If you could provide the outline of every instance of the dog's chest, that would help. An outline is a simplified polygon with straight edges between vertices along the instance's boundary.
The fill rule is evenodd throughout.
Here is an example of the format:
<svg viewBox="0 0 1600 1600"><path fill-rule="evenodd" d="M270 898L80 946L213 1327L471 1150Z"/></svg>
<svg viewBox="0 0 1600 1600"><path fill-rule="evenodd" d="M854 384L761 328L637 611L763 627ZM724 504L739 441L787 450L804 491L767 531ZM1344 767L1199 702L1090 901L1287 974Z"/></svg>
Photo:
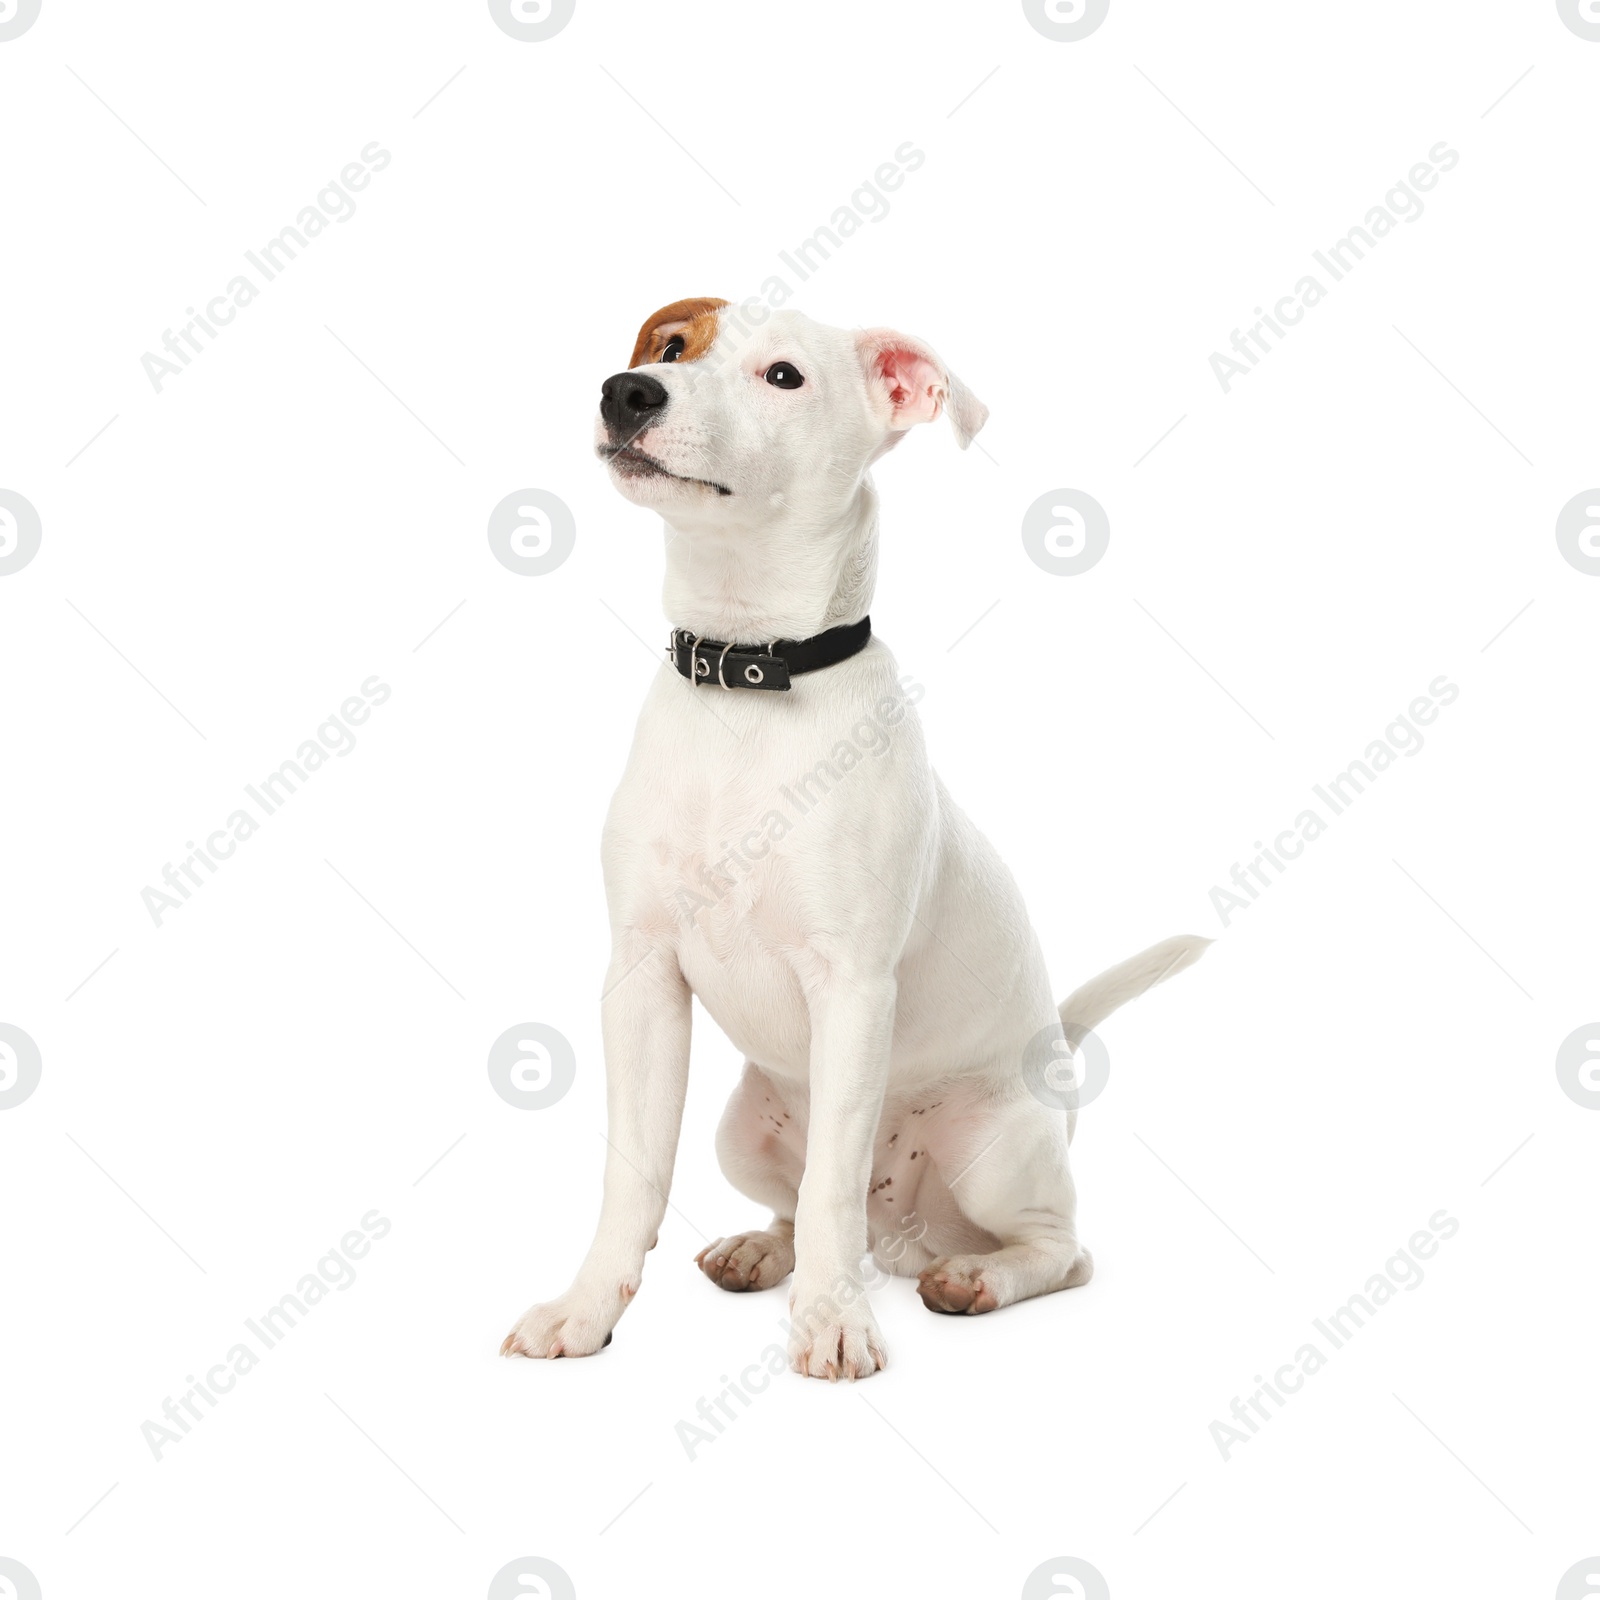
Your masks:
<svg viewBox="0 0 1600 1600"><path fill-rule="evenodd" d="M817 935L839 924L837 898L859 894L859 876L839 871L838 831L862 804L871 804L889 765L873 757L862 733L856 762L834 758L837 716L798 715L800 707L783 707L781 725L764 705L736 705L719 696L712 707L730 726L719 727L708 711L679 695L661 694L647 712L607 827L608 883L625 920L672 944L685 978L721 1028L749 1054L780 1070L791 1058L803 1067L809 1032L802 976L815 968Z"/></svg>
<svg viewBox="0 0 1600 1600"><path fill-rule="evenodd" d="M789 850L797 814L765 778L750 771L719 771L712 768L657 773L639 788L627 867L627 894L638 918L673 946L684 977L720 1028L747 1054L780 1070L803 1070L809 1039L807 1009L797 970L809 936L803 860Z"/></svg>
<svg viewBox="0 0 1600 1600"><path fill-rule="evenodd" d="M730 967L751 956L771 956L805 938L799 913L805 864L792 845L802 814L779 792L786 786L763 773L681 774L674 783L658 783L651 807L652 896L670 918L686 972L707 957L720 967Z"/></svg>
<svg viewBox="0 0 1600 1600"><path fill-rule="evenodd" d="M616 921L672 947L688 983L722 1029L751 1056L779 1069L794 1059L803 1071L809 1031L807 997L839 957L861 947L862 926L876 917L873 879L918 847L918 818L929 816L932 792L919 734L887 652L876 645L808 681L791 696L696 690L668 671L653 685L606 829L607 882Z"/></svg>

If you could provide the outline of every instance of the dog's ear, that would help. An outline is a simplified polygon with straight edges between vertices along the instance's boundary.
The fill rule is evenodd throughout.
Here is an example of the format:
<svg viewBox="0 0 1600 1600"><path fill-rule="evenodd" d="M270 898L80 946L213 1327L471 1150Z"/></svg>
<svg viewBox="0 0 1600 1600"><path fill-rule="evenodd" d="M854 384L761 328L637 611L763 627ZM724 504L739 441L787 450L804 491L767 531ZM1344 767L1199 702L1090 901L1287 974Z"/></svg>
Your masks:
<svg viewBox="0 0 1600 1600"><path fill-rule="evenodd" d="M946 409L959 446L965 450L987 420L988 410L925 342L889 329L868 329L857 334L857 348L864 367L870 396L883 414L890 434L884 448L891 448L912 425L937 419L942 409Z"/></svg>
<svg viewBox="0 0 1600 1600"><path fill-rule="evenodd" d="M672 337L681 335L686 342L680 361L694 360L705 354L715 339L718 326L716 312L730 303L724 299L700 297L684 299L662 307L651 315L640 328L629 364L629 369L658 361L667 343Z"/></svg>

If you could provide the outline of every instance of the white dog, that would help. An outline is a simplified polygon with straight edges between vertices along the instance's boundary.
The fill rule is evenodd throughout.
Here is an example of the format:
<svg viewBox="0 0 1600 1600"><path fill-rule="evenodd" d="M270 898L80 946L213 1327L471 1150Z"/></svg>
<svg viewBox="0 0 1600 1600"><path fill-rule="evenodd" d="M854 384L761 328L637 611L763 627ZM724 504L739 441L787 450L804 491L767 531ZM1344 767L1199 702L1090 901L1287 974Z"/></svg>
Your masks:
<svg viewBox="0 0 1600 1600"><path fill-rule="evenodd" d="M721 300L695 299L663 307L641 329L629 369L605 382L595 444L623 495L665 518L669 655L647 697L602 840L613 949L602 1001L610 1133L601 1213L594 1241L568 1292L522 1316L501 1351L545 1358L598 1352L635 1293L666 1209L689 1066L691 994L748 1058L716 1136L719 1161L731 1184L774 1213L768 1228L718 1240L697 1261L726 1290L769 1288L793 1272L789 1358L798 1373L863 1378L886 1364L885 1346L862 1286L866 1251L888 1272L918 1276L921 1299L933 1311L974 1314L1088 1281L1093 1259L1077 1238L1069 1152L1077 1098L1052 1091L1053 1071L1107 1013L1198 958L1208 940L1175 937L1113 968L1055 1006L1041 953L1013 878L936 778L894 659L865 624L876 570L877 497L867 468L911 427L947 412L964 449L988 413L924 342L889 331L844 332L783 310L754 325Z"/></svg>

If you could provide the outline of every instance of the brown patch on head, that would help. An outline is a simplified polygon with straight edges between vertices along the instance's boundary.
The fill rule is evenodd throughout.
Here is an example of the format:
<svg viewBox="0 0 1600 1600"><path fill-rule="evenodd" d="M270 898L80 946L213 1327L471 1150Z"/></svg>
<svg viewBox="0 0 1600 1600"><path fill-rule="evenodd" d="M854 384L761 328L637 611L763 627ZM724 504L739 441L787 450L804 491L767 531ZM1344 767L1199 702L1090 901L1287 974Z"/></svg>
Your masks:
<svg viewBox="0 0 1600 1600"><path fill-rule="evenodd" d="M718 328L717 311L730 303L724 299L699 297L680 300L663 307L646 319L639 332L629 364L630 368L658 362L670 338L681 337L684 341L684 349L678 360L691 361L703 356L714 342Z"/></svg>

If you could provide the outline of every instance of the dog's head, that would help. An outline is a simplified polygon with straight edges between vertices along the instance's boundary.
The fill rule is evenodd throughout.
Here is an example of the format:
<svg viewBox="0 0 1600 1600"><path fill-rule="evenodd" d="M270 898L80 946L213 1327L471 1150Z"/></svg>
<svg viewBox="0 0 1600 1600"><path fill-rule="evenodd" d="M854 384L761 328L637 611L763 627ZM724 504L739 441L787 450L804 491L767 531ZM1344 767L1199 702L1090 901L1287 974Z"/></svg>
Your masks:
<svg viewBox="0 0 1600 1600"><path fill-rule="evenodd" d="M595 431L595 446L621 493L678 526L738 526L779 512L819 522L837 514L854 496L865 468L915 425L947 413L963 449L982 426L988 413L924 341L884 329L849 331L823 326L798 313L751 304L763 320L716 298L675 301L652 314L639 330L628 369L605 380Z"/></svg>

